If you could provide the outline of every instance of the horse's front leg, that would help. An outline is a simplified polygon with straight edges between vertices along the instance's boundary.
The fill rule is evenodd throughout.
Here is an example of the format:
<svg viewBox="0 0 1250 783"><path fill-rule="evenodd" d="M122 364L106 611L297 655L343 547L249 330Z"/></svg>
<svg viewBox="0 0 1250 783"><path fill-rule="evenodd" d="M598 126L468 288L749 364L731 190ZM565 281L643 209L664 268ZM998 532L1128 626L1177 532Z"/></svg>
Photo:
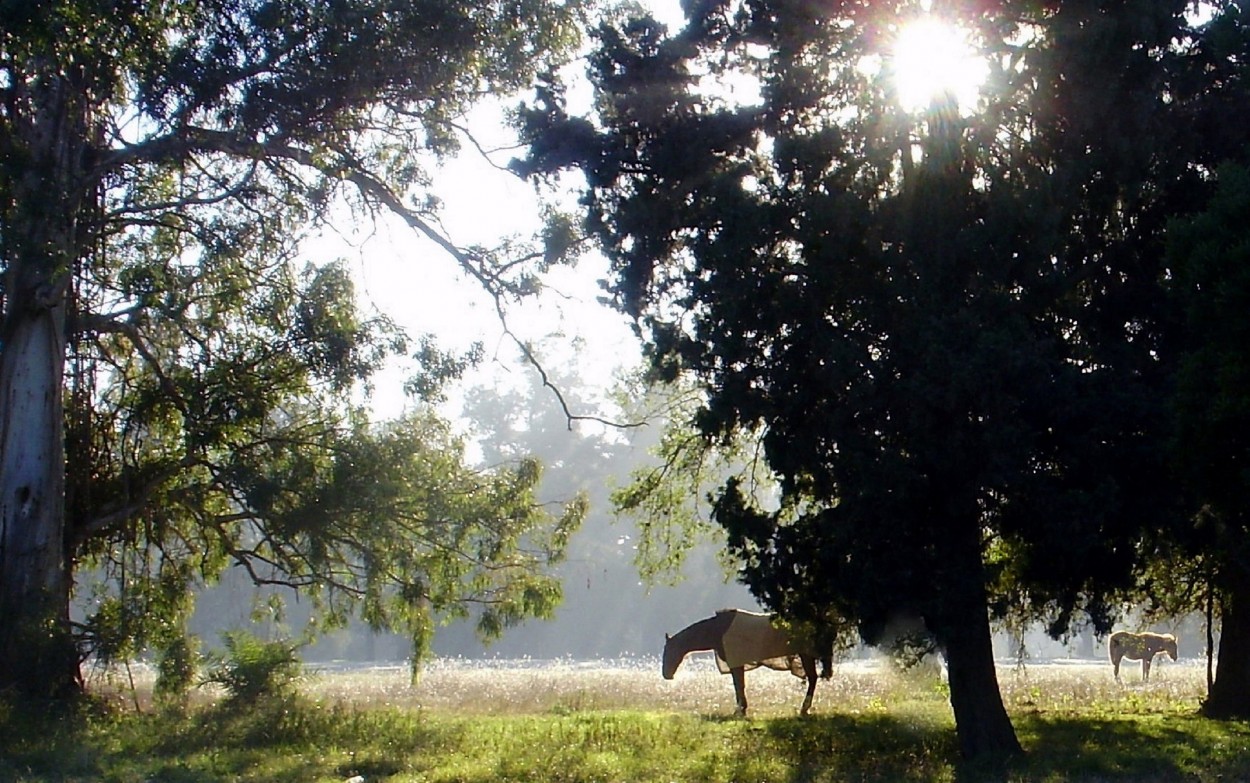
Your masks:
<svg viewBox="0 0 1250 783"><path fill-rule="evenodd" d="M807 683L807 691L800 712L800 716L807 716L809 712L813 699L818 677L815 659L803 659L802 662Z"/></svg>
<svg viewBox="0 0 1250 783"><path fill-rule="evenodd" d="M1150 673L1152 656L1148 655L1142 659L1142 668L1143 682L1148 682Z"/></svg>
<svg viewBox="0 0 1250 783"><path fill-rule="evenodd" d="M745 691L745 672L744 667L739 666L731 669L730 671L734 686L737 705L737 714L741 716L746 716L748 707Z"/></svg>
<svg viewBox="0 0 1250 783"><path fill-rule="evenodd" d="M813 674L807 675L807 690L800 712L800 716L807 716L811 707L817 682L817 677Z"/></svg>

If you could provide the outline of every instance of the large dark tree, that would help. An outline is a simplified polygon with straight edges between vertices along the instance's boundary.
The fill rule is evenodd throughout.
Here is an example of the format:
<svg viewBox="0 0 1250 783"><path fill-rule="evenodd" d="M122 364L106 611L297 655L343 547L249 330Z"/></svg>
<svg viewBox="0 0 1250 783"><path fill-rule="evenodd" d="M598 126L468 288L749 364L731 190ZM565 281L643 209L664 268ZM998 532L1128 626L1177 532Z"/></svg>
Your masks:
<svg viewBox="0 0 1250 783"><path fill-rule="evenodd" d="M1250 475L1246 470L1250 400L1247 396L1250 367L1246 316L1250 295L1246 217L1250 212L1250 136L1244 123L1229 122L1230 113L1250 102L1250 9L1243 4L1203 4L1211 18L1186 49L1185 65L1174 85L1180 124L1190 132L1171 153L1200 175L1202 181L1179 206L1182 214L1169 225L1166 240L1170 270L1168 285L1181 312L1173 394L1172 480L1184 487L1186 507L1155 538L1158 556L1146 560L1146 598L1159 612L1205 612L1217 622L1220 630L1218 665L1203 712L1216 717L1250 716L1250 664L1242 652L1250 642L1250 580L1246 557L1250 550L1250 520L1246 513Z"/></svg>
<svg viewBox="0 0 1250 783"><path fill-rule="evenodd" d="M1250 643L1250 321L1250 235L1245 221L1250 214L1250 169L1228 163L1218 171L1219 189L1203 213L1176 224L1169 242L1175 256L1177 288L1186 307L1190 338L1177 391L1177 466L1198 507L1192 526L1180 527L1182 551L1187 561L1202 563L1202 573L1219 599L1221 626L1218 669L1204 711L1219 717L1250 717L1250 659L1243 652Z"/></svg>
<svg viewBox="0 0 1250 783"><path fill-rule="evenodd" d="M75 692L82 645L68 612L76 567L97 558L122 568L119 585L149 584L146 601L105 603L136 623L170 616L190 582L233 561L261 580L338 588L363 600L372 621L384 622L388 584L396 584L416 633L426 606L461 594L439 580L463 577L491 612L487 625L547 611L558 592L547 582L512 578L541 568L564 534L538 531L550 520L527 500L538 475L531 464L508 476L469 478L453 447L446 485L425 488L406 460L449 443L416 426L351 438L350 394L386 354L403 346L384 322L358 319L343 270L299 278L300 240L345 204L356 218L392 213L442 249L503 304L534 287L532 266L494 249L459 247L437 230L437 201L428 191L430 164L457 147L462 113L482 97L523 87L577 40L577 2L447 2L443 0L50 0L0 3L0 456L0 689L40 699ZM421 563L430 550L463 557L469 572L434 558ZM88 625L103 631L104 611ZM372 484L360 469L380 470Z"/></svg>
<svg viewBox="0 0 1250 783"><path fill-rule="evenodd" d="M637 320L659 372L697 377L708 396L695 424L710 439L760 427L768 463L782 481L780 505L762 508L730 481L719 494L716 515L744 563L743 578L765 605L795 617L828 605L857 620L866 640L877 641L901 620L917 621L946 654L960 749L971 758L1020 750L999 694L990 644L990 614L1014 604L1050 618L1057 633L1079 616L1107 629L1111 591L1130 582L1143 543L1177 505L1163 467L1173 317L1165 296L1164 229L1206 184L1193 165L1191 98L1197 42L1183 1L1126 3L934 2L932 13L967 29L989 67L976 107L939 94L926 112L901 107L890 72L889 47L908 20L925 13L912 3L711 0L687 5L688 24L673 35L649 19L602 27L591 67L597 101L589 119L570 115L556 86L527 114L533 144L522 169L542 173L574 166L584 172L586 223L613 262L616 301Z"/></svg>

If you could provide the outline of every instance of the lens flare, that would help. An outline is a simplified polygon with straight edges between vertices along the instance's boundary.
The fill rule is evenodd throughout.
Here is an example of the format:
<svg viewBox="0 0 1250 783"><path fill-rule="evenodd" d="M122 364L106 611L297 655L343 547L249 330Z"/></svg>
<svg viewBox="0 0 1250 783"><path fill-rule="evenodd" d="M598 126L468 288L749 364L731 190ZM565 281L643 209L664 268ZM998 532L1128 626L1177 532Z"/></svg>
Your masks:
<svg viewBox="0 0 1250 783"><path fill-rule="evenodd" d="M986 61L976 53L969 41L967 32L934 16L926 15L909 22L901 28L893 46L892 57L893 74L900 102L907 111L924 110L935 97L951 92L963 110L969 110L976 105L979 89L989 71Z"/></svg>

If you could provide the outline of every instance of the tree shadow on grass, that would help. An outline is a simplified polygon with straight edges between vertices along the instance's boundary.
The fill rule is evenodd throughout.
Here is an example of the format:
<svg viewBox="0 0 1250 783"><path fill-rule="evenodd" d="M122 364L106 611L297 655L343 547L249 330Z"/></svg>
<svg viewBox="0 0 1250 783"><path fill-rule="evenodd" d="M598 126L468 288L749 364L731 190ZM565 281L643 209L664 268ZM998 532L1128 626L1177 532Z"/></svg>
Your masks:
<svg viewBox="0 0 1250 783"><path fill-rule="evenodd" d="M1196 714L1155 714L1118 717L1048 716L1025 716L1015 721L1030 754L1013 767L1021 780L1109 781L1164 783L1201 780L1250 780L1250 726L1243 722L1212 721Z"/></svg>
<svg viewBox="0 0 1250 783"><path fill-rule="evenodd" d="M918 782L951 779L957 751L954 734L950 727L888 714L858 715L835 715L773 719L765 724L763 745L755 751L783 756L793 782L876 781Z"/></svg>
<svg viewBox="0 0 1250 783"><path fill-rule="evenodd" d="M159 780L163 783L211 783L225 779L264 780L273 783L298 783L326 775L327 764L339 780L362 774L367 780L385 780L404 769L404 760L417 756L423 748L461 744L457 726L428 723L418 713L324 709L274 702L245 710L206 709L189 715L108 713L56 716L9 712L0 705L0 780ZM327 750L327 741L359 751L336 754Z"/></svg>
<svg viewBox="0 0 1250 783"><path fill-rule="evenodd" d="M377 711L336 708L324 709L299 701L291 704L267 703L243 711L215 709L205 710L175 724L150 748L153 760L167 759L177 769L186 757L216 756L231 774L278 783L299 783L325 774L328 739L341 748L339 754L345 756L335 763L335 775L344 780L360 774L368 780L384 780L404 769L402 760L417 754L424 748L460 744L460 729L451 725L431 725L418 713L399 711ZM174 771L164 767L159 780L181 783L181 778L165 776ZM382 748L376 743L381 737L387 740Z"/></svg>
<svg viewBox="0 0 1250 783"><path fill-rule="evenodd" d="M84 721L76 715L64 716L52 716L10 707L6 704L0 704L0 780L17 780L36 771L50 768L84 776L97 775L100 770L90 754L75 753L75 749L84 746Z"/></svg>
<svg viewBox="0 0 1250 783"><path fill-rule="evenodd" d="M789 783L821 783L837 781L871 781L984 783L1004 781L1023 783L1175 783L1203 780L1250 780L1250 723L1215 722L1196 715L1158 715L1097 718L1025 716L1015 719L1026 756L978 762L961 762L952 725L883 715L835 715L798 719L776 719L761 724L760 741L743 748L743 754L769 753L780 759L789 771Z"/></svg>

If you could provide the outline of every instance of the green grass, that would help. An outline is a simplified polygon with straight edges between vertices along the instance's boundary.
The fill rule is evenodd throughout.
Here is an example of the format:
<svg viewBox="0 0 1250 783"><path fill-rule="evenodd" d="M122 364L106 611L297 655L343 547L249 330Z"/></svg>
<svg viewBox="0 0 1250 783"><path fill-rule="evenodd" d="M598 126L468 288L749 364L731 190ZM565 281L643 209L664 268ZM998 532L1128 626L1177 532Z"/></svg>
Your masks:
<svg viewBox="0 0 1250 783"><path fill-rule="evenodd" d="M341 782L359 774L369 782L618 781L794 782L803 781L1046 781L1250 781L1250 724L1210 721L1195 714L1201 687L1196 674L1177 666L1149 685L1112 683L1104 670L1017 675L1000 673L1004 696L1027 755L1004 766L959 764L945 686L932 681L898 679L883 671L840 674L818 690L817 714L803 720L792 714L801 693L791 681L748 675L748 688L760 716L739 720L720 702L692 710L681 703L702 689L730 691L728 679L699 671L664 685L653 671L634 671L631 676L530 671L506 685L507 675L463 680L460 705L446 702L454 688L448 681L399 687L385 697L361 685L353 699L325 683L308 685L305 695L242 711L208 701L179 716L118 706L56 721L25 719L0 711L0 781L19 783L207 783L226 780L298 783ZM632 692L621 691L624 682L638 683Z"/></svg>

